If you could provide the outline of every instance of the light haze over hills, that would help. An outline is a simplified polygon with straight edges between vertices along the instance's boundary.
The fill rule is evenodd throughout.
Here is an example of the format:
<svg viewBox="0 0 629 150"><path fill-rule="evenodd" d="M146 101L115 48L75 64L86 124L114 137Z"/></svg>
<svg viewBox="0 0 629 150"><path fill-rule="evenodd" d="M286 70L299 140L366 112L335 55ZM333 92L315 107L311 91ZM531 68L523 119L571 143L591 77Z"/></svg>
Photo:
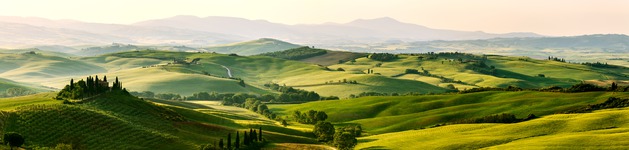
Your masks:
<svg viewBox="0 0 629 150"><path fill-rule="evenodd" d="M69 46L109 44L114 42L119 43L142 44L189 45L198 46L222 44L269 37L296 43L326 44L380 42L391 41L402 41L406 42L436 40L463 40L518 37L539 37L540 35L533 33L517 33L495 34L490 33L434 29L419 25L400 22L392 18L360 19L347 23L337 23L289 25L260 20L253 20L231 17L213 17L177 16L169 18L143 21L129 25L119 24L113 24L91 23L72 20L54 20L32 17L20 17L2 16L0 20L0 34L4 39L0 40L0 47L21 47L37 45L64 45Z"/></svg>

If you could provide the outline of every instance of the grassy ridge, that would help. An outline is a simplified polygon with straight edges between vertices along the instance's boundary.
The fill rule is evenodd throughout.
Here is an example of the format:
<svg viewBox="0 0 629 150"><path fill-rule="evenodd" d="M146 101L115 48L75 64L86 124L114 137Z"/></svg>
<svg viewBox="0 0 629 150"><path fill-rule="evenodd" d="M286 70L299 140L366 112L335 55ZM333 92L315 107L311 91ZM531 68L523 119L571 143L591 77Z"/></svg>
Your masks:
<svg viewBox="0 0 629 150"><path fill-rule="evenodd" d="M64 79L73 76L81 76L98 73L106 72L105 68L89 63L77 60L62 57L38 54L0 54L0 78L4 78L19 82L34 83L47 86L51 85L50 82L59 81L56 79ZM61 86L56 88L62 88Z"/></svg>
<svg viewBox="0 0 629 150"><path fill-rule="evenodd" d="M211 143L225 137L229 133L262 127L265 131L264 137L268 140L274 142L303 143L315 143L308 132L280 127L279 123L267 119L247 110L233 111L226 111L212 108L207 105L172 101L156 101L165 103L160 106L134 97L112 94L102 95L91 101L83 104L65 105L58 103L62 102L50 98L54 93L41 94L9 99L0 99L2 102L1 109L11 111L1 113L2 132L18 132L28 138L26 146L54 146L58 143L64 143L71 144L75 147L87 149L196 149L197 145ZM230 110L236 107L221 106Z"/></svg>
<svg viewBox="0 0 629 150"><path fill-rule="evenodd" d="M363 129L372 134L377 134L422 128L441 123L467 118L476 118L489 115L503 113L511 113L520 118L524 118L529 114L534 114L539 116L553 114L573 107L596 103L605 101L609 96L624 97L629 97L629 93L609 93L603 92L569 93L534 92L529 91L519 92L500 92L493 91L489 92L485 92L466 94L442 95L411 96L389 97L366 97L355 99L335 101L323 101L300 104L274 105L269 105L270 110L285 115L289 115L294 111L321 110L327 113L330 121L341 124L348 123L357 123L363 125Z"/></svg>
<svg viewBox="0 0 629 150"><path fill-rule="evenodd" d="M280 51L288 49L300 47L301 46L290 43L274 39L266 38L256 40L243 42L233 43L219 46L204 48L204 49L211 52L226 53L235 53L239 55L253 55L270 52Z"/></svg>
<svg viewBox="0 0 629 150"><path fill-rule="evenodd" d="M360 143L356 148L361 149L415 149L419 148L424 149L477 149L481 148L492 149L624 149L629 146L629 142L626 138L629 134L629 125L626 121L629 117L629 109L613 109L607 110L597 111L593 113L577 114L560 114L547 116L529 121L511 124L476 124L452 125L422 130L413 130L358 138Z"/></svg>

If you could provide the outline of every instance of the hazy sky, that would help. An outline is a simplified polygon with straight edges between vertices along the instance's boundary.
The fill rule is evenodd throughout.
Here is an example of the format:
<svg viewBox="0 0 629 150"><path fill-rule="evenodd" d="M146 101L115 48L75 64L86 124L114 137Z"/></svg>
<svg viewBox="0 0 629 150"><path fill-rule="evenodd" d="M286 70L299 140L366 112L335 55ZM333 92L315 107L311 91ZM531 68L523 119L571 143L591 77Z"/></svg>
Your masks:
<svg viewBox="0 0 629 150"><path fill-rule="evenodd" d="M157 19L171 17L176 15L215 16L225 16L267 20L273 22L289 24L313 24L329 22L345 23L357 19L367 19L383 17L390 17L405 22L423 25L433 28L473 31L482 31L495 33L516 32L534 32L547 35L572 35L606 33L616 33L629 34L629 0L0 0L0 15L7 16L33 16L54 19L71 19L91 22L127 24L149 19Z"/></svg>

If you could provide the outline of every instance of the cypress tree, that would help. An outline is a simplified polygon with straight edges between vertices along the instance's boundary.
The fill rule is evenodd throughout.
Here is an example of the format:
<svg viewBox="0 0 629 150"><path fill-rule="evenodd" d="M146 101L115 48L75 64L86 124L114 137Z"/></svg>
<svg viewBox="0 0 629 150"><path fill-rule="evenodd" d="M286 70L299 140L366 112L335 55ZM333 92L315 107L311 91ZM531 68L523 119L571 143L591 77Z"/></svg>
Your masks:
<svg viewBox="0 0 629 150"><path fill-rule="evenodd" d="M253 133L253 129L251 128L250 127L249 138L250 143L253 143L254 141Z"/></svg>
<svg viewBox="0 0 629 150"><path fill-rule="evenodd" d="M70 83L69 87L70 85L70 87L71 92L74 88L74 84L73 79L71 79Z"/></svg>
<svg viewBox="0 0 629 150"><path fill-rule="evenodd" d="M239 133L237 130L236 134L237 132L236 137L234 144L236 149L239 149L240 145L240 142Z"/></svg>
<svg viewBox="0 0 629 150"><path fill-rule="evenodd" d="M107 79L106 74L103 79L104 82L107 82Z"/></svg>
<svg viewBox="0 0 629 150"><path fill-rule="evenodd" d="M228 133L227 145L227 149L231 150L231 133Z"/></svg>
<svg viewBox="0 0 629 150"><path fill-rule="evenodd" d="M261 127L259 127L258 140L258 141L262 141L262 131Z"/></svg>
<svg viewBox="0 0 629 150"><path fill-rule="evenodd" d="M98 76L96 74L95 79L95 84L94 88L95 86L95 91L96 93L100 93L101 91L99 80Z"/></svg>
<svg viewBox="0 0 629 150"><path fill-rule="evenodd" d="M243 144L245 145L249 145L249 141L250 143L248 136L247 131L244 131L243 138Z"/></svg>
<svg viewBox="0 0 629 150"><path fill-rule="evenodd" d="M257 132L258 131L254 130L252 135L253 137L253 141L258 141L257 136Z"/></svg>
<svg viewBox="0 0 629 150"><path fill-rule="evenodd" d="M222 149L223 149L224 145L223 139L220 139L219 144L219 148Z"/></svg>

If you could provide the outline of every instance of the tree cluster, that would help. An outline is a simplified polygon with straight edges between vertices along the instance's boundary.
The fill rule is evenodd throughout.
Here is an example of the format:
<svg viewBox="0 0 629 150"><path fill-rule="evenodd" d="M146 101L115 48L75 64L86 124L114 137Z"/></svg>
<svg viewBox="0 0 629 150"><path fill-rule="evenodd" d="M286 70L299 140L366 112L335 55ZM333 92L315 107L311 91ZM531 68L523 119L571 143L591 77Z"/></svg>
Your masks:
<svg viewBox="0 0 629 150"><path fill-rule="evenodd" d="M356 137L360 136L362 129L360 125L354 126L348 126L337 129L329 122L319 121L317 124L316 122L313 132L318 141L323 142L330 142L332 145L341 150L350 150L357 145L357 141Z"/></svg>
<svg viewBox="0 0 629 150"><path fill-rule="evenodd" d="M262 103L261 101L254 98L248 98L244 104L241 106L244 108L252 111L263 115L271 119L276 119L277 115L270 111L267 105Z"/></svg>
<svg viewBox="0 0 629 150"><path fill-rule="evenodd" d="M369 55L366 57L373 60L382 61L388 61L393 60L398 58L398 56L394 54L386 53L374 53Z"/></svg>
<svg viewBox="0 0 629 150"><path fill-rule="evenodd" d="M99 76L94 77L88 76L85 81L81 80L75 83L73 79L70 80L70 84L66 85L58 94L56 98L61 99L67 98L68 99L80 99L101 94L106 92L115 91L123 91L123 93L129 93L122 86L121 81L120 83L117 76L111 87L110 88L105 75L102 81L97 77Z"/></svg>
<svg viewBox="0 0 629 150"><path fill-rule="evenodd" d="M466 119L464 119L453 122L453 124L461 124L480 123L515 123L532 119L536 118L536 116L532 114L531 114L526 118L521 119L517 118L514 114L502 113L504 114L491 115L478 118Z"/></svg>
<svg viewBox="0 0 629 150"><path fill-rule="evenodd" d="M292 116L297 122L307 124L315 124L321 121L325 121L328 117L328 116L325 112L321 111L310 110L306 112L294 111L292 115Z"/></svg>
<svg viewBox="0 0 629 150"><path fill-rule="evenodd" d="M478 61L476 62L469 64L471 65L466 65L465 68L466 69L472 70L481 73L491 75L496 75L497 71L495 67L493 66L489 66L483 61Z"/></svg>
<svg viewBox="0 0 629 150"><path fill-rule="evenodd" d="M327 53L327 51L322 49L316 49L305 46L303 47L295 48L282 51L272 52L260 54L260 55L264 56L268 56L278 58L293 60L296 60L308 58L316 56L323 55Z"/></svg>
<svg viewBox="0 0 629 150"><path fill-rule="evenodd" d="M161 93L156 95L153 97L157 99L168 100L182 100L182 98L180 94L168 93Z"/></svg>
<svg viewBox="0 0 629 150"><path fill-rule="evenodd" d="M584 106L579 108L571 109L573 110L566 111L566 113L584 113L591 112L597 110L613 108L618 108L629 107L629 99L623 99L615 97L609 97L605 102L597 104Z"/></svg>
<svg viewBox="0 0 629 150"><path fill-rule="evenodd" d="M357 141L356 137L359 137L361 133L362 127L361 129L359 124L358 126L348 126L340 128L337 131L334 135L334 139L332 145L333 145L340 150L350 150L354 148L357 144L358 141Z"/></svg>
<svg viewBox="0 0 629 150"><path fill-rule="evenodd" d="M565 59L551 56L550 57L549 55L548 60L551 60L561 62L566 62Z"/></svg>
<svg viewBox="0 0 629 150"><path fill-rule="evenodd" d="M265 84L264 86L269 88L273 90L281 92L281 94L277 97L275 99L276 102L282 102L303 101L314 101L319 100L321 99L320 95L316 93L313 91L308 91L299 89L295 89L291 87L285 86L281 86L277 84L273 83L269 83L271 84Z"/></svg>

